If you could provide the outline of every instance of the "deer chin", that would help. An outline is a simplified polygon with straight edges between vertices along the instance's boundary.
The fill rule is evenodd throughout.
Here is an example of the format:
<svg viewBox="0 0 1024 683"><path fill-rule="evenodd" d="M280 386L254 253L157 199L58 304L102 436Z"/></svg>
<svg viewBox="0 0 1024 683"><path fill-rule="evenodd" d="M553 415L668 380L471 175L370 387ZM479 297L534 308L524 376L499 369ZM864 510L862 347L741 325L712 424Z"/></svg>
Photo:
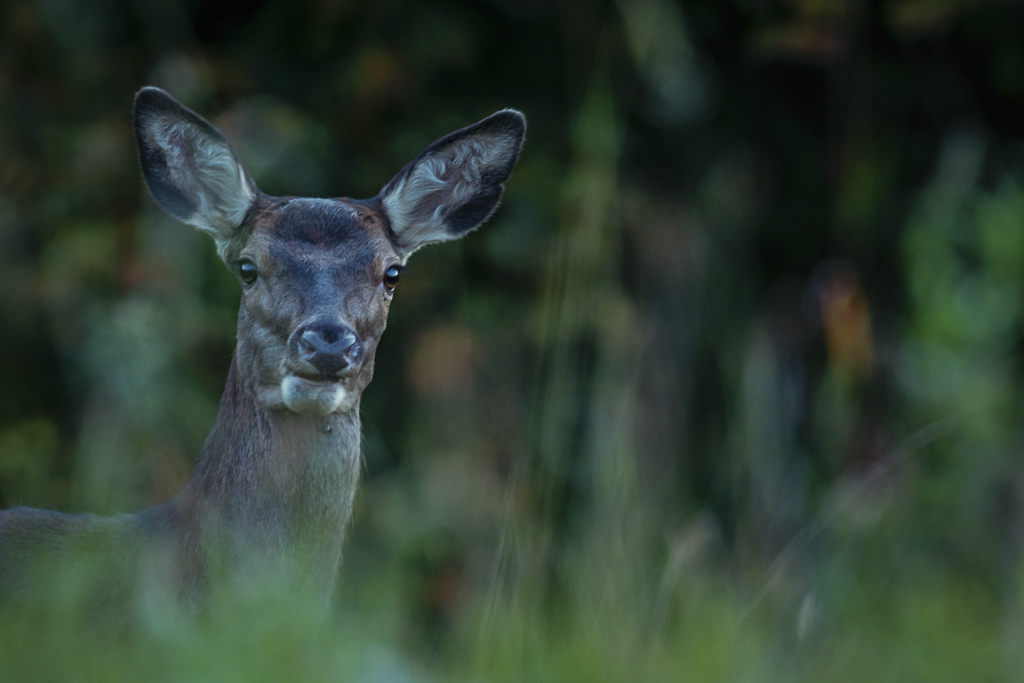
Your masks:
<svg viewBox="0 0 1024 683"><path fill-rule="evenodd" d="M355 405L357 396L345 388L341 382L319 381L310 380L290 373L282 381L280 386L281 396L286 407L293 412L301 414L326 415L337 412L347 412Z"/></svg>

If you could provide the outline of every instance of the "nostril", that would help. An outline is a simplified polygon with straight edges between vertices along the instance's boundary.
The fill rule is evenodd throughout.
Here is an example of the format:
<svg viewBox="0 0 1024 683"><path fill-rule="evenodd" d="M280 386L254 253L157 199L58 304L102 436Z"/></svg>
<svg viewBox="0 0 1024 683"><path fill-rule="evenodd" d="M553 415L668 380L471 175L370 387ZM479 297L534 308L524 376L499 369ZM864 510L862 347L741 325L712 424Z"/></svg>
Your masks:
<svg viewBox="0 0 1024 683"><path fill-rule="evenodd" d="M357 339L354 333L348 332L339 340L337 345L339 348L341 353L346 353L355 346L357 345Z"/></svg>
<svg viewBox="0 0 1024 683"><path fill-rule="evenodd" d="M356 339L342 351L343 358L344 357L349 365L353 366L357 366L362 362L363 352L362 346Z"/></svg>
<svg viewBox="0 0 1024 683"><path fill-rule="evenodd" d="M345 326L320 324L308 327L300 332L295 339L297 359L314 367L318 373L325 377L337 376L359 367L362 361L362 347L354 331Z"/></svg>
<svg viewBox="0 0 1024 683"><path fill-rule="evenodd" d="M298 340L298 345L303 354L308 356L317 352L323 346L321 337L314 330L305 330L300 336Z"/></svg>

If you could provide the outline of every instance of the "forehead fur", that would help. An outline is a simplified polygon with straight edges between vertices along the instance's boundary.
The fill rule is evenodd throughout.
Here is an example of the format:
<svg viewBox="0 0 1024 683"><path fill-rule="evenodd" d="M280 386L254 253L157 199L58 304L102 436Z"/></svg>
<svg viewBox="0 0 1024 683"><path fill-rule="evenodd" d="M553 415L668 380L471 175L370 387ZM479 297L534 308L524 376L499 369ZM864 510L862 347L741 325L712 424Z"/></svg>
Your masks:
<svg viewBox="0 0 1024 683"><path fill-rule="evenodd" d="M387 234L384 221L370 208L359 203L344 199L284 198L269 198L252 218L241 242L234 253L236 257L246 243L274 244L283 249L298 252L309 250L321 252L347 252L372 250L386 260L396 256L392 243Z"/></svg>
<svg viewBox="0 0 1024 683"><path fill-rule="evenodd" d="M326 248L336 247L354 240L365 239L367 231L357 212L346 202L328 199L298 198L289 201L281 207L273 224L272 237L287 243L300 243Z"/></svg>

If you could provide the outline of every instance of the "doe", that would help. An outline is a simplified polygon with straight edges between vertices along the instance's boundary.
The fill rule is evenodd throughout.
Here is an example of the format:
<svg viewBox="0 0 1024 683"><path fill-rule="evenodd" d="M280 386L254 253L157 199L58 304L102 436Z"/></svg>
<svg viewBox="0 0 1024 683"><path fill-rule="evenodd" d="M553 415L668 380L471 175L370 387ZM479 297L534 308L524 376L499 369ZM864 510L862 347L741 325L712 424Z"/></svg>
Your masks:
<svg viewBox="0 0 1024 683"><path fill-rule="evenodd" d="M219 254L242 288L236 347L216 420L185 488L167 502L137 513L108 517L19 507L0 512L0 603L27 605L41 588L41 579L70 564L91 567L90 603L126 606L154 586L180 604L200 604L217 586L281 576L327 604L339 568L344 531L352 511L361 460L360 399L373 374L374 358L401 270L411 254L423 245L460 238L494 213L523 143L526 122L522 113L508 108L433 142L370 200L276 197L261 193L217 128L158 88L146 87L135 96L134 121L142 170L151 195L166 212L212 236Z"/></svg>

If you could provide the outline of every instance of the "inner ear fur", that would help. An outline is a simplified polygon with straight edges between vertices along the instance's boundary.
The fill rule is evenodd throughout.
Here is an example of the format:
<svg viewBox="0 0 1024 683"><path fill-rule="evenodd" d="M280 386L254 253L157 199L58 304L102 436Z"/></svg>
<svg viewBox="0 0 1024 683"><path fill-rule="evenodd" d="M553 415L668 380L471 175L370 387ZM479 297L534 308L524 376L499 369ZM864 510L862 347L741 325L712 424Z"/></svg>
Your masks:
<svg viewBox="0 0 1024 683"><path fill-rule="evenodd" d="M258 189L239 161L224 136L213 124L181 104L163 90L151 87L141 89L135 98L134 121L142 169L148 189L159 205L174 217L212 235L222 253L258 197Z"/></svg>
<svg viewBox="0 0 1024 683"><path fill-rule="evenodd" d="M440 138L425 149L387 184L378 197L391 226L397 249L406 255L427 244L459 238L487 220L498 206L504 190L503 184L511 174L524 140L526 125L525 115L518 111L506 108L477 123Z"/></svg>

